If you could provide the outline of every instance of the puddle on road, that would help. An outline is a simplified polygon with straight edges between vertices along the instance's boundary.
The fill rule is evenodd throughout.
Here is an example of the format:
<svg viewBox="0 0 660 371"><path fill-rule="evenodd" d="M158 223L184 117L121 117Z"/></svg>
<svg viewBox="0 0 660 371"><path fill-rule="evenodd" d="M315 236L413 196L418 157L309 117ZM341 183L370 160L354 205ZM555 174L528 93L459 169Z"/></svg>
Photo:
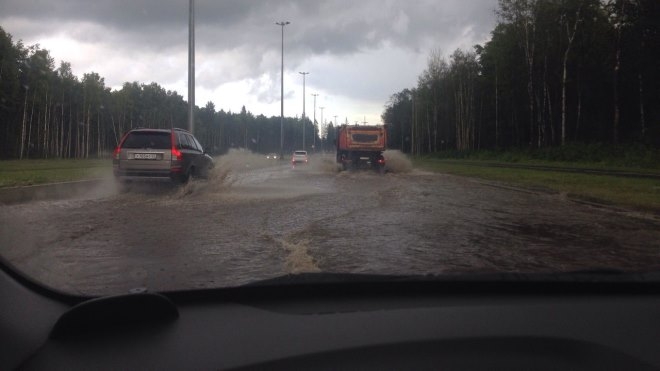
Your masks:
<svg viewBox="0 0 660 371"><path fill-rule="evenodd" d="M320 155L313 157L309 164L292 167L285 162L278 162L266 159L261 155L240 151L235 151L216 159L216 166L213 170L208 180L194 180L183 186L170 196L173 199L184 199L237 202L258 199L287 199L324 193L330 191L325 181L309 181L309 177L319 179L336 174L336 165L332 159ZM308 179L300 179L299 174Z"/></svg>
<svg viewBox="0 0 660 371"><path fill-rule="evenodd" d="M336 171L334 156L318 156L307 166L291 167L287 162L275 163L255 155L238 151L217 159L217 165L208 181L193 181L181 187L170 184L135 184L131 191L99 199L35 203L0 208L0 251L38 279L94 293L107 293L107 288L129 288L139 284L166 289L228 286L283 274L319 271L400 274L489 271L559 271L601 266L628 268L647 266L660 260L658 222L645 221L566 202L555 196L529 194L483 185L465 178L428 173L410 168L406 158L390 161L398 171L381 175L371 171Z"/></svg>
<svg viewBox="0 0 660 371"><path fill-rule="evenodd" d="M106 185L103 189L104 194L111 193L114 186L121 200L136 201L140 199L170 203L184 200L230 202L259 199L285 199L320 194L334 191L332 184L328 185L327 178L366 180L380 183L382 175L369 171L340 171L333 154L316 154L310 156L310 163L293 167L286 161L267 160L263 155L241 150L232 150L227 154L215 158L215 167L206 180L194 179L184 185L175 185L168 182L136 182L129 184L120 194L114 183ZM407 156L398 151L390 150L384 153L388 162L388 173L384 176L409 175L418 175ZM309 179L323 179L317 183ZM298 175L302 175L306 179L301 179Z"/></svg>

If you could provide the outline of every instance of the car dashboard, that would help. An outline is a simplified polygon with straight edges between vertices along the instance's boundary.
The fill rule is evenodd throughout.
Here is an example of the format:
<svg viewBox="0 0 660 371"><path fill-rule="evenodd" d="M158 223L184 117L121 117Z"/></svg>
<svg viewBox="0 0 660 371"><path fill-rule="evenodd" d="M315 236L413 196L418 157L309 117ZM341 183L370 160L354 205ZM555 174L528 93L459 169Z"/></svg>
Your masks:
<svg viewBox="0 0 660 371"><path fill-rule="evenodd" d="M658 284L633 280L615 283L596 280L532 279L510 276L497 280L492 277L453 277L442 279L375 277L292 275L276 281L239 287L158 294L142 290L118 296L90 298L67 295L44 288L3 265L0 277L0 328L3 345L0 349L0 363L3 369L113 369L434 369L660 369L660 293Z"/></svg>

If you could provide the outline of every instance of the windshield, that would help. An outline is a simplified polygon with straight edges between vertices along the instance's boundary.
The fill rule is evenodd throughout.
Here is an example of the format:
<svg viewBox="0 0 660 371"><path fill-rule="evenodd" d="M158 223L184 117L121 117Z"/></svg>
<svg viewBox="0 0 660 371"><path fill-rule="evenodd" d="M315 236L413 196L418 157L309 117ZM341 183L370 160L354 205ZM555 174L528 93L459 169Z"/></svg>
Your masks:
<svg viewBox="0 0 660 371"><path fill-rule="evenodd" d="M649 272L660 268L660 4L657 0L317 1L108 1L56 0L45 2L2 0L0 12L0 256L20 272L48 286L68 292L95 295L123 293L138 287L160 292L237 286L299 273L463 277L487 273Z"/></svg>

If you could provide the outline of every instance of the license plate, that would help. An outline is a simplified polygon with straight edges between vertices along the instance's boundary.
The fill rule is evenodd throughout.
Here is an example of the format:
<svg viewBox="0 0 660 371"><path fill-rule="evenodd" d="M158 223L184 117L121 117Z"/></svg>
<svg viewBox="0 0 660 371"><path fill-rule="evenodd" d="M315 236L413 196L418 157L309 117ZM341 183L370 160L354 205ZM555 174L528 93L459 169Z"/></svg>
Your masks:
<svg viewBox="0 0 660 371"><path fill-rule="evenodd" d="M152 160L156 160L157 158L157 154L149 153L138 153L134 154L134 159Z"/></svg>

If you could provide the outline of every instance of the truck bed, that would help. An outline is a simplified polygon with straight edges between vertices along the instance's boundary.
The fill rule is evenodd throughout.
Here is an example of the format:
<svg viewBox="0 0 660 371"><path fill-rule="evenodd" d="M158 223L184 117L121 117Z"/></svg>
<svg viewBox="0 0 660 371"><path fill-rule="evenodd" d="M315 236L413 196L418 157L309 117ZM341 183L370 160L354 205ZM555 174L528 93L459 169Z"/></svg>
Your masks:
<svg viewBox="0 0 660 371"><path fill-rule="evenodd" d="M386 134L384 126L350 126L344 125L339 127L338 134L338 143L337 147L338 151L384 151L386 147Z"/></svg>

